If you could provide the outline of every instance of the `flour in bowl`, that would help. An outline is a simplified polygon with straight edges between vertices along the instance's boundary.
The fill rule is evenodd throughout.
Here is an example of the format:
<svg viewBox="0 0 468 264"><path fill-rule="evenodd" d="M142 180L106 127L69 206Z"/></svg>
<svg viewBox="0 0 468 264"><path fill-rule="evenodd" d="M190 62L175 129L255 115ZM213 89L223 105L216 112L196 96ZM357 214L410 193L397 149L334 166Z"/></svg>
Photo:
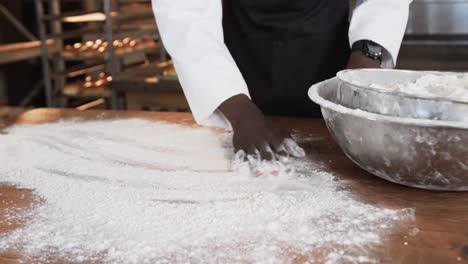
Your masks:
<svg viewBox="0 0 468 264"><path fill-rule="evenodd" d="M0 251L21 250L22 261L29 263L46 262L50 258L73 262L142 263L291 263L298 259L311 262L378 262L378 258L369 254L368 250L381 245L381 237L411 217L411 211L387 209L364 203L344 190L345 183L336 180L333 175L318 170L305 159L294 160L288 165L294 168L295 174L288 177L250 177L250 173L232 169L231 135L214 132L208 129L182 126L134 119L128 120L82 122L78 121L65 121L49 124L15 126L0 135L0 181L32 189L37 198L33 211L16 212L3 221L12 221L21 217L28 219L25 226L0 236Z"/></svg>
<svg viewBox="0 0 468 264"><path fill-rule="evenodd" d="M463 76L451 75L444 75L428 74L421 77L414 82L401 83L392 85L375 84L371 84L371 87L386 90L395 91L418 96L431 97L438 97L451 99L468 101L468 74L464 74Z"/></svg>

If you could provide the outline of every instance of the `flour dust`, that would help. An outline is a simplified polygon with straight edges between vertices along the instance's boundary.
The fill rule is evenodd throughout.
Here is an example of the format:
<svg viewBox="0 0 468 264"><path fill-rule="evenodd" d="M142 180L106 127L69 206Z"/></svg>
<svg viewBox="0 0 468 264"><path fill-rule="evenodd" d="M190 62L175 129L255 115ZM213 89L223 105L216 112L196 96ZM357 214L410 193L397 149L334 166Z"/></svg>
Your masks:
<svg viewBox="0 0 468 264"><path fill-rule="evenodd" d="M18 250L40 262L46 262L50 254L55 258L76 262L84 261L114 263L289 263L299 260L313 262L370 262L379 260L367 255L369 249L381 244L381 237L410 215L409 211L384 209L358 201L342 188L345 183L338 181L329 173L318 171L305 159L295 160L290 163L295 172L291 177L250 177L250 173L232 168L233 158L229 135L207 129L131 119L108 121L86 121L71 120L48 124L14 126L0 137L0 181L32 189L37 199L34 209L13 214L3 221L12 221L23 217L28 219L25 226L0 236L0 251Z"/></svg>

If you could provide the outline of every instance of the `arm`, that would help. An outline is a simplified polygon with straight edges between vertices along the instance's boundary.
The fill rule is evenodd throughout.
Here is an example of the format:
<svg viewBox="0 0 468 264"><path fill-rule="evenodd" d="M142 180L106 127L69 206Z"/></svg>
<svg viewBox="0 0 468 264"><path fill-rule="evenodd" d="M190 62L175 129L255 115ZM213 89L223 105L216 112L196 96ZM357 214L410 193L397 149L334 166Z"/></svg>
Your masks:
<svg viewBox="0 0 468 264"><path fill-rule="evenodd" d="M224 42L222 23L222 0L153 0L153 8L164 45L172 57L180 81L197 124L226 127L232 126L234 132L233 139L233 144L236 151L242 150L249 155L259 154L264 159L273 159L273 152L280 152L284 151L294 156L305 156L304 152L290 137L286 132L269 121L250 99L247 86L237 66Z"/></svg>
<svg viewBox="0 0 468 264"><path fill-rule="evenodd" d="M349 31L349 36L351 47L356 41L363 40L370 40L376 42L384 48L384 53L381 65L376 65L386 68L391 68L395 67L398 55L405 31L408 19L409 11L409 6L412 0L360 0L354 10ZM366 60L361 55L353 52L350 60Z"/></svg>
<svg viewBox="0 0 468 264"><path fill-rule="evenodd" d="M249 97L247 86L236 64L224 43L222 24L222 0L152 0L153 8L164 45L172 57L180 81L196 121L203 125L224 127L228 129L230 125L218 109L221 103L234 96L242 94Z"/></svg>

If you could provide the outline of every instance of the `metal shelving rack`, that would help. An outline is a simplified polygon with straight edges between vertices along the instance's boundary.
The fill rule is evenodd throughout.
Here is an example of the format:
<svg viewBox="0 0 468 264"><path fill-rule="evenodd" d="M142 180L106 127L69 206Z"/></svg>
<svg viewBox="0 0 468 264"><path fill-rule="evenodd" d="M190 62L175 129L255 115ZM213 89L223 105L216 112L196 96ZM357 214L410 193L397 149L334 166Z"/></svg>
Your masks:
<svg viewBox="0 0 468 264"><path fill-rule="evenodd" d="M153 53L158 60L166 60L166 52L160 43L151 8L151 0L113 0L87 1L92 3L92 7L81 11L62 12L61 5L65 2L79 2L84 4L85 0L34 0L36 6L38 26L41 43L42 61L47 105L51 107L56 106L66 107L68 98L61 94L68 78L72 78L84 74L102 71L113 79L127 70L122 63L123 58L137 52L145 54ZM77 38L84 39L84 36L94 36L98 39L103 39L108 42L107 53L91 57L78 55L73 57L63 55L63 51L66 40ZM154 46L117 55L112 44L115 39L127 37L137 37L151 34L156 42ZM110 89L110 95L106 99L109 107L115 109L122 109L124 105L123 99L116 90ZM77 29L64 30L64 24L73 23L81 26ZM52 39L58 46L58 50L53 50L46 44L48 39ZM70 67L70 61L83 63ZM143 22L143 25L135 25L136 22ZM87 100L98 99L103 99L91 97Z"/></svg>
<svg viewBox="0 0 468 264"><path fill-rule="evenodd" d="M0 16L2 16L19 32L25 37L25 41L7 44L0 44L0 65L41 57L41 41L23 25L23 23L16 18L4 5L0 4ZM38 93L42 89L43 81L41 80L36 83L28 94L24 98L19 105L21 107L27 106L30 102ZM57 43L53 40L49 39L45 43L49 50L58 51Z"/></svg>
<svg viewBox="0 0 468 264"><path fill-rule="evenodd" d="M0 3L0 15L7 19L8 22L24 37L26 41L8 44L4 44L0 45L0 64L5 64L19 61L34 58L40 57L40 42L35 35L30 32L11 12ZM50 49L54 49L54 41L48 40L46 44Z"/></svg>

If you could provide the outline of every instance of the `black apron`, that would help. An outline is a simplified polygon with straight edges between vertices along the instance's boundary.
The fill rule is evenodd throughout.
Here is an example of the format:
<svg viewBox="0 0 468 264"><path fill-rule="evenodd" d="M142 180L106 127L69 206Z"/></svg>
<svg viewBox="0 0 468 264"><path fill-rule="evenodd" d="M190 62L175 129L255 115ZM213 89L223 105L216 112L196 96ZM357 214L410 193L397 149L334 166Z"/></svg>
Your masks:
<svg viewBox="0 0 468 264"><path fill-rule="evenodd" d="M348 17L349 11L348 0L223 0L223 23L225 42L247 83L253 101L265 114L290 116L317 117L321 116L319 107L308 98L307 92L311 85L332 77L340 70L345 68L350 51L348 41Z"/></svg>

